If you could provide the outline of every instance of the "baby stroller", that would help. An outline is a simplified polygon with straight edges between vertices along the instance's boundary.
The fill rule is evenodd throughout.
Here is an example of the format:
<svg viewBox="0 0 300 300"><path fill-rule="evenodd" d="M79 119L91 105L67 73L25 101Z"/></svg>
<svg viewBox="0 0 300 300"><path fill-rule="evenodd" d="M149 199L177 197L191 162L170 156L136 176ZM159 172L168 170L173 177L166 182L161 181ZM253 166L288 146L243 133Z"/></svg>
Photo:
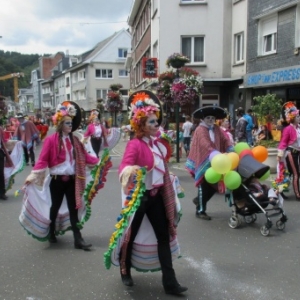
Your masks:
<svg viewBox="0 0 300 300"><path fill-rule="evenodd" d="M268 236L271 228L273 224L271 219L280 215L280 219L276 223L277 230L284 230L287 218L283 210L282 205L271 205L267 194L257 199L250 190L248 186L249 181L254 177L259 178L263 176L270 168L270 167L257 161L251 156L249 155L243 157L240 161L237 171L242 176L242 183L239 188L230 192L225 195L226 199L229 203L229 206L232 207L232 214L228 223L230 228L236 228L241 224L241 220L239 216L243 217L245 222L248 224L254 223L257 218L257 214L262 213L266 216L266 222L260 229L261 234L264 236Z"/></svg>

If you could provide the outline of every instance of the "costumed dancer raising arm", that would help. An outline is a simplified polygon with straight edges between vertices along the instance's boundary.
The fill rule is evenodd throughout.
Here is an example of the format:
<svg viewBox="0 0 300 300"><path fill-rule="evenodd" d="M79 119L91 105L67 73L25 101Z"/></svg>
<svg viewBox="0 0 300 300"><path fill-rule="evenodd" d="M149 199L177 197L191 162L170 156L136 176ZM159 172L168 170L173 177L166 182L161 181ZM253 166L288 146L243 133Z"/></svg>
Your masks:
<svg viewBox="0 0 300 300"><path fill-rule="evenodd" d="M226 118L226 112L222 108L215 106L208 106L198 109L193 113L193 117L199 119L203 120L196 129L194 134L190 152L186 164L186 168L194 178L196 186L198 190L198 196L192 200L196 206L196 217L206 220L211 220L211 217L206 214L206 209L207 203L218 190L218 185L213 185L207 182L204 176L205 172L210 166L209 156L214 151L218 151L222 153L235 151L229 139L221 128L215 124L215 119L222 119Z"/></svg>
<svg viewBox="0 0 300 300"><path fill-rule="evenodd" d="M84 140L85 144L87 142L87 138L90 137L91 145L97 157L99 157L99 152L101 147L102 139L103 137L104 143L104 147L108 147L107 140L107 131L105 127L101 124L100 123L99 114L101 113L97 110L95 109L91 111L90 122L84 135Z"/></svg>
<svg viewBox="0 0 300 300"><path fill-rule="evenodd" d="M91 213L91 203L92 197L88 197L86 193L87 187L87 182L92 181L91 171L86 171L86 166L92 167L98 164L95 168L96 169L100 166L99 159L88 154L85 150L83 145L79 139L71 133L78 128L81 118L80 107L75 103L70 101L66 101L58 106L56 114L53 117L53 123L57 126L56 132L45 139L41 153L37 162L31 173L27 178L22 210L19 219L22 226L34 237L41 241L47 240L51 243L57 243L56 235L62 234L66 231L72 229L74 236L74 248L88 250L92 245L87 243L82 238L80 230L88 219ZM38 190L35 185L29 183L34 183L38 185L44 184L42 191ZM49 174L44 181L47 168L49 168ZM98 187L94 186L94 196Z"/></svg>
<svg viewBox="0 0 300 300"><path fill-rule="evenodd" d="M282 111L283 125L285 125L284 129L283 129L280 142L278 146L278 151L277 158L278 162L284 161L287 167L289 172L293 178L292 183L294 192L297 200L300 200L299 179L299 171L300 149L300 136L299 121L300 123L299 111L296 107L293 102L288 102L283 105Z"/></svg>
<svg viewBox="0 0 300 300"><path fill-rule="evenodd" d="M175 276L175 272L173 268L172 259L178 257L179 253L176 232L176 204L175 195L165 158L167 154L166 147L155 139L161 119L160 112L160 103L156 96L151 92L144 90L132 94L129 99L130 112L129 116L131 127L135 132L135 138L128 142L119 170L119 175L123 190L123 209L115 231L110 241L109 251L105 253L105 264L108 269L111 264L120 265L121 278L125 286L133 286L133 280L131 276L131 266L140 271L156 271L162 269L162 281L165 292L169 294L180 294L188 289L180 285Z"/></svg>

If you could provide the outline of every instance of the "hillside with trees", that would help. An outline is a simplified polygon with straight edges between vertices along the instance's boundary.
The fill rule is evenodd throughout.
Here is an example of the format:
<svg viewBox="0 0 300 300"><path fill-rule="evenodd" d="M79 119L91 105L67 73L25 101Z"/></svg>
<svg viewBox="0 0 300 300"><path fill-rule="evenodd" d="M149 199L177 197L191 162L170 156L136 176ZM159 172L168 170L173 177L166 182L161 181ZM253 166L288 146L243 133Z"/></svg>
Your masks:
<svg viewBox="0 0 300 300"><path fill-rule="evenodd" d="M23 54L16 52L12 52L0 50L0 77L8 74L20 72L24 72L24 77L21 77L18 82L20 88L26 88L30 86L31 74L32 70L38 67L38 59L40 55L36 54ZM13 79L7 79L5 80L0 80L0 95L8 97L14 98L13 87Z"/></svg>

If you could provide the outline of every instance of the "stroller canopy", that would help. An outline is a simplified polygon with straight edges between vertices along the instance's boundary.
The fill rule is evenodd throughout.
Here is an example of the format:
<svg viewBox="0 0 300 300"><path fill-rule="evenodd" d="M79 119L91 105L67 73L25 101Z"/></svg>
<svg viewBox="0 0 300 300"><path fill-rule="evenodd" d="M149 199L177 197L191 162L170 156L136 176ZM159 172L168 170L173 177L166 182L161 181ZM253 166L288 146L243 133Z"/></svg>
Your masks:
<svg viewBox="0 0 300 300"><path fill-rule="evenodd" d="M244 181L250 178L251 177L255 177L259 178L263 176L270 168L270 167L257 161L250 155L245 155L240 161L238 166L237 171L241 176L243 180Z"/></svg>

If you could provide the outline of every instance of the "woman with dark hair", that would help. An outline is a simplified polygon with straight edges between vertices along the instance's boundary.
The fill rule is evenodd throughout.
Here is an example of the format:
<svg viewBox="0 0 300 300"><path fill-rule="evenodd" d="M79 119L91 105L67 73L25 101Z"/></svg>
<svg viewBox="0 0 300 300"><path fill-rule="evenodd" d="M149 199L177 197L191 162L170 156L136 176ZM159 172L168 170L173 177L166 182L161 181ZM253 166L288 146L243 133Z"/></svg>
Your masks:
<svg viewBox="0 0 300 300"><path fill-rule="evenodd" d="M36 238L41 241L47 240L51 243L57 243L56 235L61 234L70 229L74 232L74 245L76 249L88 250L91 246L83 240L80 230L88 219L90 214L90 205L92 198L86 203L83 196L86 191L86 185L89 178L86 170L86 166L93 167L99 162L99 159L88 154L85 150L83 145L76 136L71 133L79 127L81 119L79 106L75 102L66 101L58 106L57 111L53 118L54 125L56 125L56 132L45 139L39 158L31 173L27 178L25 182L26 186L26 191L21 214L19 218L21 225L32 235ZM38 191L32 183L39 185L44 185L42 191ZM45 178L45 174L48 167L50 175Z"/></svg>
<svg viewBox="0 0 300 300"><path fill-rule="evenodd" d="M176 196L166 162L168 155L168 146L156 136L161 119L159 99L152 93L146 90L133 93L129 99L130 112L129 116L131 127L135 134L135 138L128 142L123 158L119 167L119 176L123 189L123 209L117 226L118 232L114 233L110 241L109 251L105 255L105 263L107 268L112 264L120 264L120 271L123 284L127 286L133 286L133 280L131 276L131 266L140 271L156 271L162 269L162 281L164 289L167 294L180 294L188 289L180 285L176 278L171 259L179 256L179 249L177 243L176 227L177 223Z"/></svg>
<svg viewBox="0 0 300 300"><path fill-rule="evenodd" d="M92 110L90 118L90 123L87 128L86 132L84 134L84 141L85 143L90 136L90 139L91 145L97 157L99 157L99 153L103 139L104 143L104 147L108 147L107 140L107 131L105 127L101 124L100 125L99 114L95 114Z"/></svg>

